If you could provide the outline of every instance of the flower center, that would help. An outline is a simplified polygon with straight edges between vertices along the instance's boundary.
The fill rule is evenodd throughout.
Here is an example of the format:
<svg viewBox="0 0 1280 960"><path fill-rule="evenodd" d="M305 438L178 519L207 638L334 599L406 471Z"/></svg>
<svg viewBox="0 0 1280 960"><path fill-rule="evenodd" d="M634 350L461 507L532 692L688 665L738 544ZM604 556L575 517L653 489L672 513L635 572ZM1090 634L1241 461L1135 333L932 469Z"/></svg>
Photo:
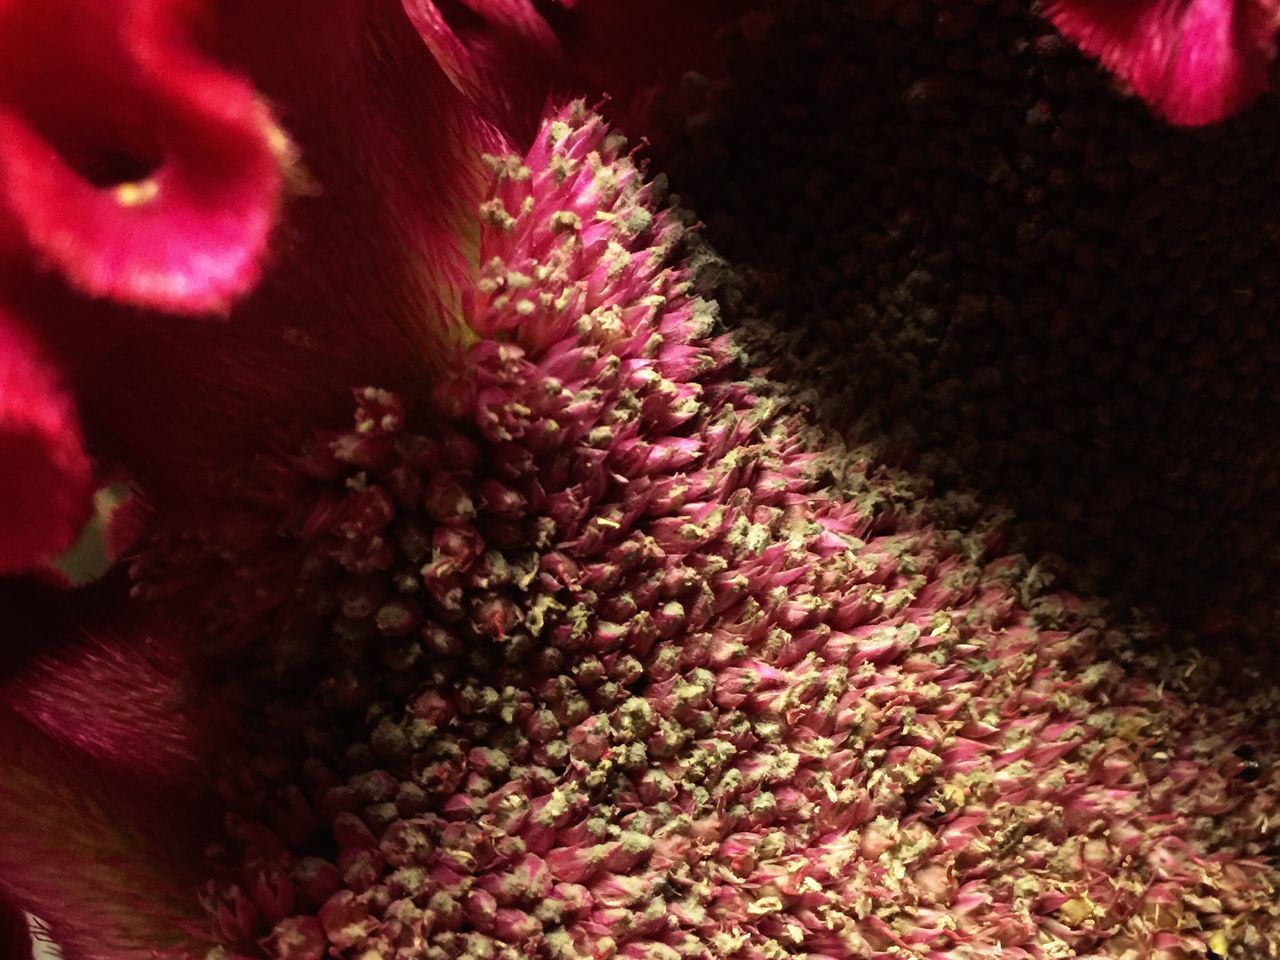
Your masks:
<svg viewBox="0 0 1280 960"><path fill-rule="evenodd" d="M1274 774L1239 777L1243 722L1225 708L1195 704L1185 676L1134 678L1116 660L1124 644L1096 629L1089 605L1045 593L1037 571L1016 560L986 562L989 526L950 535L935 529L908 477L867 467L855 451L803 452L802 428L768 380L743 374L709 304L690 296L690 274L667 264L679 231L597 119L573 108L547 126L527 158L499 160L469 319L478 337L420 416L384 390L357 390L354 428L316 436L305 452L264 463L206 535L157 543L139 570L154 592L197 583L201 635L246 723L221 785L230 828L206 896L216 935L228 948L282 958L621 957L632 958L834 956L1016 947L1053 956L1137 941L1154 925L1189 947L1214 931L1263 929L1274 868L1224 853L1255 837Z"/></svg>

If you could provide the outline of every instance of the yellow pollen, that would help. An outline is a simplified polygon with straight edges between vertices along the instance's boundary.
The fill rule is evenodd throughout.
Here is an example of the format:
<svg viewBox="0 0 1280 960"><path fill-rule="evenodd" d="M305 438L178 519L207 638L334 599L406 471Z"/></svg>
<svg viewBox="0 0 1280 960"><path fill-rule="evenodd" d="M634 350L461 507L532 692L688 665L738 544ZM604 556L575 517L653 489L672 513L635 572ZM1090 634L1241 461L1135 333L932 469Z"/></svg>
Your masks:
<svg viewBox="0 0 1280 960"><path fill-rule="evenodd" d="M139 181L122 183L114 188L114 194L117 201L122 207L135 207L151 202L158 196L160 189L158 181L152 178Z"/></svg>
<svg viewBox="0 0 1280 960"><path fill-rule="evenodd" d="M279 160L291 162L294 158L295 149L293 143L284 130L272 123L267 123L264 128L264 135L268 148Z"/></svg>

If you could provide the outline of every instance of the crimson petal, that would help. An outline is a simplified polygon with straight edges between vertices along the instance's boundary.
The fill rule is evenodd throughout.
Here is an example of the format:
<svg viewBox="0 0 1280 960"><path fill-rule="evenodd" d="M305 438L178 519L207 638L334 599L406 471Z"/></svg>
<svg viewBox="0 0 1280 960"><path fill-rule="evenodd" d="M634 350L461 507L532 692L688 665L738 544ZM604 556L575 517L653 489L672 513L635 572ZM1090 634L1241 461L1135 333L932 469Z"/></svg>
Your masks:
<svg viewBox="0 0 1280 960"><path fill-rule="evenodd" d="M248 78L271 105L305 169L272 237L270 270L224 323L157 323L155 317L97 301L65 305L46 332L68 370L96 452L122 466L151 503L200 503L213 470L250 459L259 451L264 427L345 420L350 385L375 379L409 391L429 389L423 371L438 367L443 344L460 335L455 289L470 257L466 230L487 172L477 158L498 141L473 104L452 86L398 5L364 0L337 1L320 16L303 0L216 0L203 41L210 56ZM58 292L27 290L22 295L58 303Z"/></svg>
<svg viewBox="0 0 1280 960"><path fill-rule="evenodd" d="M654 134L652 108L659 93L673 93L685 70L715 71L723 48L716 41L718 31L751 8L744 0L703 0L695 5L679 0L653 0L644 4L597 0L401 0L406 13L451 81L519 143L528 139L530 125L549 97L564 93L591 98L607 96L614 100L609 112L631 132Z"/></svg>
<svg viewBox="0 0 1280 960"><path fill-rule="evenodd" d="M6 894L46 925L66 960L148 960L183 957L203 928L196 890L201 850L220 818L205 755L224 726L207 711L192 710L184 671L164 629L155 627L129 599L130 581L118 572L71 595L14 580L0 580L0 614L8 629L0 663L0 907ZM0 917L0 949L6 945Z"/></svg>
<svg viewBox="0 0 1280 960"><path fill-rule="evenodd" d="M1135 91L1169 121L1183 126L1216 122L1243 107L1268 88L1268 69L1274 53L1278 6L1273 0L1053 0L1045 5L1045 14L1064 34L1132 86Z"/></svg>
<svg viewBox="0 0 1280 960"><path fill-rule="evenodd" d="M0 466L0 574L18 573L42 566L74 540L88 514L92 490L92 470L83 446L78 418L71 398L62 390L54 370L47 364L26 332L8 315L0 311Z"/></svg>
<svg viewBox="0 0 1280 960"><path fill-rule="evenodd" d="M282 161L288 144L248 83L197 55L186 32L199 8L187 0L102 0L92 5L64 0L2 0L0 12L0 202L11 248L16 234L79 289L92 295L183 313L221 311L256 282L283 188Z"/></svg>
<svg viewBox="0 0 1280 960"><path fill-rule="evenodd" d="M509 132L526 136L531 134L562 56L557 36L530 0L454 0L448 3L429 0L401 0L405 12L452 83Z"/></svg>
<svg viewBox="0 0 1280 960"><path fill-rule="evenodd" d="M177 647L160 631L131 617L125 578L115 577L74 597L75 615L42 630L42 639L21 666L10 666L9 675L0 680L0 701L58 742L73 747L123 777L132 778L150 790L198 782L214 734L226 726L208 710L191 702L188 682Z"/></svg>

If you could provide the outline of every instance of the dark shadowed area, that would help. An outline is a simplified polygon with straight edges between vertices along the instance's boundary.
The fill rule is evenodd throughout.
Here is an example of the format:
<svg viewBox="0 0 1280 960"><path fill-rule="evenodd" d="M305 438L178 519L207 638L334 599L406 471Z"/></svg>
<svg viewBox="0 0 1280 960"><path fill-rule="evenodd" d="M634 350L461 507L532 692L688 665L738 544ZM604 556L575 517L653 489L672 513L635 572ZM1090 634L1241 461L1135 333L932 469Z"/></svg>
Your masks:
<svg viewBox="0 0 1280 960"><path fill-rule="evenodd" d="M741 271L744 300L792 346L776 373L816 384L820 417L864 439L883 437L892 456L931 475L940 491L969 486L1015 510L1020 548L1064 556L1074 588L1100 591L1123 605L1149 607L1194 637L1244 641L1247 662L1278 623L1275 596L1280 525L1280 378L1280 275L1274 244L1280 224L1280 139L1273 99L1220 127L1192 131L1167 128L1016 1L982 5L789 2L743 22L736 33L729 83L686 81L679 148L658 160L687 204L706 221L708 237Z"/></svg>

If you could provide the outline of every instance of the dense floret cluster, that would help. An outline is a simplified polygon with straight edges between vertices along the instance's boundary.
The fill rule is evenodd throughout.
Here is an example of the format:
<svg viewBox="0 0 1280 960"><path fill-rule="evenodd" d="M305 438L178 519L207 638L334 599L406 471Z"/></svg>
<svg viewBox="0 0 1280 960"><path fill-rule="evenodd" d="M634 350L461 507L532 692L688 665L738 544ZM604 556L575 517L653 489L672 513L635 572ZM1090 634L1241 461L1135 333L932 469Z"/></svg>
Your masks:
<svg viewBox="0 0 1280 960"><path fill-rule="evenodd" d="M496 187L484 207L479 278L460 306L471 340L423 410L377 388L358 389L354 427L315 435L302 452L276 454L233 483L204 530L171 531L146 545L134 566L143 592L186 614L244 727L219 785L231 815L204 896L216 937L228 952L279 959L622 958L637 960L887 957L1250 957L1279 949L1277 769L1267 762L1277 711L1262 695L1229 709L1211 700L1212 671L1196 660L1136 653L1091 604L1051 590L1041 570L1001 553L1000 529L959 494L949 499L960 530L939 529L920 505L928 486L807 429L782 389L748 369L680 259L682 229L598 118L575 106L545 126L528 156L493 159Z"/></svg>
<svg viewBox="0 0 1280 960"><path fill-rule="evenodd" d="M1201 635L1253 637L1238 668L1264 677L1278 615L1274 597L1280 536L1280 342L1273 319L1280 310L1280 280L1271 255L1279 222L1280 133L1271 99L1223 125L1189 132L1155 118L1016 0L980 3L775 2L740 28L727 82L686 88L681 137L662 162L677 189L707 222L709 239L736 265L751 268L745 299L791 341L796 359L778 375L814 385L818 415L866 440L888 435L886 451L932 476L944 489L970 487L1007 500L1020 520L1015 532L1034 552L1057 551L1072 560L1076 585L1133 603L1154 604L1166 618Z"/></svg>

